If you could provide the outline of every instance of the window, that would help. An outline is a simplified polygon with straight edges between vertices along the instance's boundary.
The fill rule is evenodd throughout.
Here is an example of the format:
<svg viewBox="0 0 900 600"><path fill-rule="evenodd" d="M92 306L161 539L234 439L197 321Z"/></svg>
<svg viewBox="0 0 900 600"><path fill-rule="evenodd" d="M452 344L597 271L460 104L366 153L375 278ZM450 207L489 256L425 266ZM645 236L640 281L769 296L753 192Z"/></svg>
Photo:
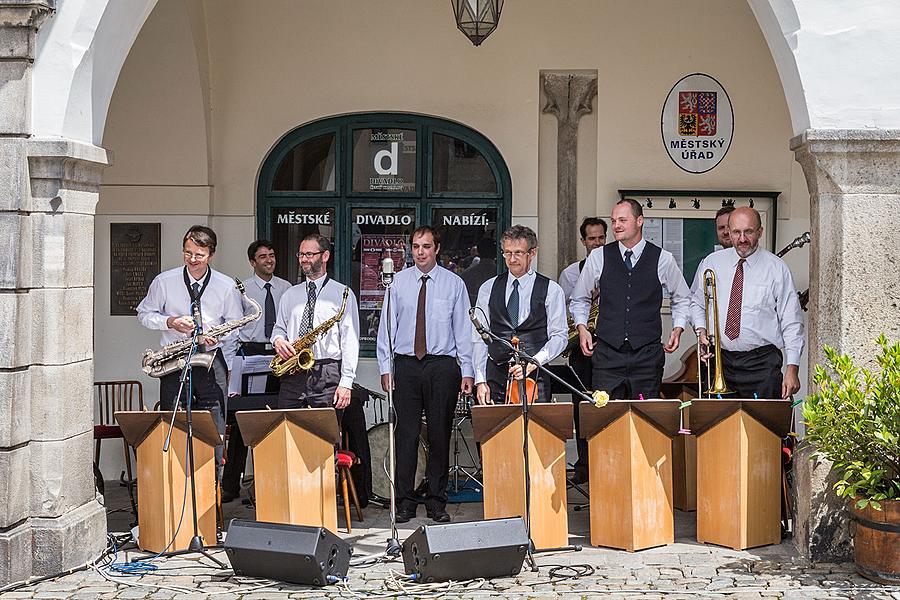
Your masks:
<svg viewBox="0 0 900 600"><path fill-rule="evenodd" d="M478 241L493 240L495 249L510 219L511 189L508 171L495 147L485 137L463 125L430 117L406 114L378 113L334 117L306 125L287 133L264 160L257 191L257 235L273 241L278 259L276 274L296 284L299 280L298 262L295 256L301 239L311 233L320 233L330 239L335 247L328 265L329 276L351 286L360 306L362 354L372 356L383 295L379 276L381 260L390 255L397 271L413 264L407 243L412 230L427 223L439 230L442 239L439 263L460 275L483 259L496 265L498 256L478 257Z"/></svg>

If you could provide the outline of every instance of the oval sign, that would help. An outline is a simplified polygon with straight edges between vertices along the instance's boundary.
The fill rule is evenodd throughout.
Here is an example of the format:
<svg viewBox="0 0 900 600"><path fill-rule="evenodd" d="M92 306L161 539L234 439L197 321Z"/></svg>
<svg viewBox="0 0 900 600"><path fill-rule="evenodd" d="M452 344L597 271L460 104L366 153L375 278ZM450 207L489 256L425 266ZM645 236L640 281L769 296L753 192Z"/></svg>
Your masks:
<svg viewBox="0 0 900 600"><path fill-rule="evenodd" d="M691 173L704 173L716 167L724 158L731 144L734 129L733 110L728 94L714 77L695 72L680 79L671 89L664 104L661 120L661 134L668 155L679 168Z"/></svg>

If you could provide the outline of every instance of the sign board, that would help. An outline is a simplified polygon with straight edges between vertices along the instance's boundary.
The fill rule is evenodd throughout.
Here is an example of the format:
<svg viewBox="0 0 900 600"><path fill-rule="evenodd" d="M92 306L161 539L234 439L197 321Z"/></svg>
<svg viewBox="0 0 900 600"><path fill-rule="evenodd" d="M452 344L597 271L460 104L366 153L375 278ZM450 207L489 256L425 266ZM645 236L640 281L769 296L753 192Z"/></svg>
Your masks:
<svg viewBox="0 0 900 600"><path fill-rule="evenodd" d="M733 139L734 125L733 109L727 93L717 80L705 74L694 73L679 80L671 89L664 104L661 120L661 133L664 146L671 160L680 168L691 173L704 173L716 167L725 157Z"/></svg>

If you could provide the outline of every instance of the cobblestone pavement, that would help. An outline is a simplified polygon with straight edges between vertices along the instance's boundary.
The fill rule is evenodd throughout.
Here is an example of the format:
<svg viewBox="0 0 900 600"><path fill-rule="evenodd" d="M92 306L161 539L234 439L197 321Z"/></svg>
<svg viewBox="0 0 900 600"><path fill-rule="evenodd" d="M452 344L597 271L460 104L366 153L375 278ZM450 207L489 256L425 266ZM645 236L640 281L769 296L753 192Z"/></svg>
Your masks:
<svg viewBox="0 0 900 600"><path fill-rule="evenodd" d="M598 597L621 598L781 598L788 599L817 598L900 599L900 587L884 587L855 575L850 564L811 564L799 557L789 541L780 545L740 552L715 546L698 544L695 540L694 514L676 512L676 544L633 553L587 546L580 552L560 552L536 555L537 573L525 569L516 577L429 586L402 583L403 562L351 566L346 583L319 588L237 577L229 570L220 570L198 555L153 561L158 570L148 574L127 576L102 568L87 569L1 594L3 599L26 598L194 599L241 600L320 597L367 598L402 596L429 597L494 597L515 598ZM389 523L387 511L371 504L364 512L365 522L355 522L352 535L345 534L342 526L339 534L353 544L355 562L383 551ZM110 531L126 531L131 515L124 509L128 499L117 498L115 489L108 497ZM569 522L571 543L586 544L589 527L588 511L573 511L575 498L570 498ZM478 520L482 515L482 504L460 504L448 506L455 522ZM252 518L253 510L234 501L226 506L226 517ZM398 535L402 541L419 525L431 523L424 516L403 525ZM575 579L554 576L575 573L571 570L552 570L556 564L591 572ZM133 551L119 552L116 560L125 561L135 555ZM216 549L212 554L227 563L224 550Z"/></svg>

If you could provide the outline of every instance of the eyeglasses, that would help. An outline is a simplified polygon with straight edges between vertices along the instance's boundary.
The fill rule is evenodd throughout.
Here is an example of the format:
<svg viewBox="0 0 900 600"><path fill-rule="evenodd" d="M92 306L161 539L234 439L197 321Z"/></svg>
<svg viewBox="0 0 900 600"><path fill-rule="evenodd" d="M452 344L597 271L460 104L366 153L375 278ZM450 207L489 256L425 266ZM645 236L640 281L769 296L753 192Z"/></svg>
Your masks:
<svg viewBox="0 0 900 600"><path fill-rule="evenodd" d="M322 254L325 252L323 251L320 251L316 252L299 252L295 255L299 258L302 258L311 259L318 255Z"/></svg>
<svg viewBox="0 0 900 600"><path fill-rule="evenodd" d="M193 253L185 251L183 254L185 259L201 261L207 259L211 255L207 254L197 253Z"/></svg>
<svg viewBox="0 0 900 600"><path fill-rule="evenodd" d="M514 251L504 251L501 253L504 258L510 258L514 257L518 259L530 254L532 250L525 251L518 250Z"/></svg>

